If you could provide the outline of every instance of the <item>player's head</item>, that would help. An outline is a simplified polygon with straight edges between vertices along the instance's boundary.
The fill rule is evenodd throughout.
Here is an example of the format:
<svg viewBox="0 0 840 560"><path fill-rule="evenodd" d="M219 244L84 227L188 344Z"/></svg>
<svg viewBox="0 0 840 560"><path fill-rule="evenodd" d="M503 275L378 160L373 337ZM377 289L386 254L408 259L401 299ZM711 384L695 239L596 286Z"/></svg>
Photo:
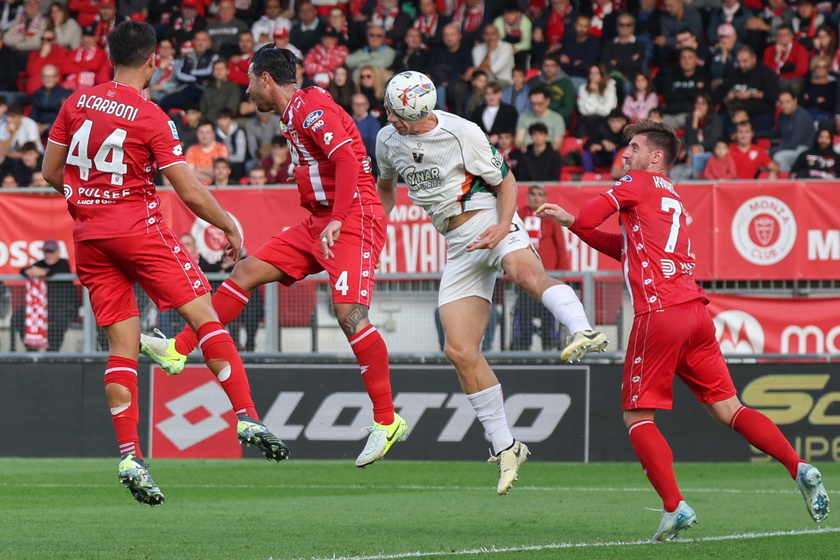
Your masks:
<svg viewBox="0 0 840 560"><path fill-rule="evenodd" d="M680 141L671 127L662 123L647 120L643 120L624 128L624 133L630 142L629 149L625 150L623 157L626 165L633 170L640 170L664 173L674 161L680 149Z"/></svg>
<svg viewBox="0 0 840 560"><path fill-rule="evenodd" d="M277 48L272 45L266 45L259 49L254 55L248 72L249 82L247 93L255 103L258 109L265 112L284 108L278 107L272 101L272 96L276 89L291 85L297 87L297 56L287 49Z"/></svg>
<svg viewBox="0 0 840 560"><path fill-rule="evenodd" d="M147 23L128 20L118 24L108 35L109 56L115 69L120 67L131 68L137 68L143 65L154 55L157 45L155 29Z"/></svg>
<svg viewBox="0 0 840 560"><path fill-rule="evenodd" d="M414 71L407 71L396 75L390 79L385 88L384 95L384 103L388 116L388 120L397 130L401 135L429 131L437 121L432 112L437 104L437 91L431 79L424 74ZM432 126L427 128L428 123Z"/></svg>

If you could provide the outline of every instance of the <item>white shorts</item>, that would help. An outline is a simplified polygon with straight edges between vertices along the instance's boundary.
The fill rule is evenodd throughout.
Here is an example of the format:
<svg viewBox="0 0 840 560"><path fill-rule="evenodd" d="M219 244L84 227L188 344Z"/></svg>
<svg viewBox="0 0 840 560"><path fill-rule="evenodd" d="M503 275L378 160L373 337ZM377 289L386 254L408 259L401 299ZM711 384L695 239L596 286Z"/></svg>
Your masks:
<svg viewBox="0 0 840 560"><path fill-rule="evenodd" d="M445 234L448 245L447 260L441 280L438 301L439 307L447 303L472 296L479 296L491 302L497 273L502 271L502 260L508 254L516 250L532 247L529 235L521 218L515 212L511 225L511 232L493 249L484 249L468 252L465 247L490 226L498 222L498 209L488 209L480 211L465 223Z"/></svg>

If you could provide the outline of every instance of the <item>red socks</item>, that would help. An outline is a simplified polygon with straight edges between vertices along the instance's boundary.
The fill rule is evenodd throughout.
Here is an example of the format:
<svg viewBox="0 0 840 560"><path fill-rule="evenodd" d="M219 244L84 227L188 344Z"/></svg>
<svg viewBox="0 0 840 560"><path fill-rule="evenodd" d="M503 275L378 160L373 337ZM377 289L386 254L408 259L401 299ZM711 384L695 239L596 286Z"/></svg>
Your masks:
<svg viewBox="0 0 840 560"><path fill-rule="evenodd" d="M104 383L106 387L110 384L115 384L123 386L130 392L131 398L130 402L126 405L111 408L111 418L116 432L120 455L124 455L128 453L134 453L137 458L142 458L142 453L140 448L138 430L139 417L137 368L138 364L137 360L116 356L110 356L105 370Z"/></svg>
<svg viewBox="0 0 840 560"><path fill-rule="evenodd" d="M200 346L206 363L216 360L227 362L227 366L217 373L217 377L221 385L231 402L234 411L237 415L245 414L255 420L259 420L252 398L248 379L241 359L231 337L220 322L208 322L200 327L197 334Z"/></svg>
<svg viewBox="0 0 840 560"><path fill-rule="evenodd" d="M394 422L394 407L391 390L389 360L387 347L380 334L373 325L369 325L360 332L348 338L353 351L361 368L362 376L369 396L373 404L373 411L374 421L381 424L389 425Z"/></svg>
<svg viewBox="0 0 840 560"><path fill-rule="evenodd" d="M212 296L212 303L222 325L226 325L238 317L250 300L250 294L228 278L223 283ZM188 355L197 347L199 338L188 325L182 331L175 336L175 350L184 355Z"/></svg>
<svg viewBox="0 0 840 560"><path fill-rule="evenodd" d="M776 425L765 415L753 409L742 406L733 416L730 422L729 427L740 434L754 447L776 459L788 470L792 478L796 478L798 470L798 464L803 461L798 455Z"/></svg>
<svg viewBox="0 0 840 560"><path fill-rule="evenodd" d="M677 483L673 467L673 453L667 442L652 420L642 420L632 424L629 428L630 441L650 482L663 501L664 511L673 512L678 508L679 502L683 499Z"/></svg>

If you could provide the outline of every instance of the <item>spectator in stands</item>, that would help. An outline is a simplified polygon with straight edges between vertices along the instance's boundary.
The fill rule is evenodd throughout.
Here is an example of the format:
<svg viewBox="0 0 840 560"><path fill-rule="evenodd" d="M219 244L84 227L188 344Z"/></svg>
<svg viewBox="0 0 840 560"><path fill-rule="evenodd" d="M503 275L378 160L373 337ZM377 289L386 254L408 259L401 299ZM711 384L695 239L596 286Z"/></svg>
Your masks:
<svg viewBox="0 0 840 560"><path fill-rule="evenodd" d="M218 58L213 62L212 69L213 81L204 88L200 101L201 114L207 119L215 121L220 110L224 108L228 109L234 116L238 114L242 95L241 88L228 80L229 72L228 62Z"/></svg>
<svg viewBox="0 0 840 560"><path fill-rule="evenodd" d="M838 98L838 84L835 76L830 73L831 60L825 56L815 56L811 62L811 73L804 83L799 96L799 105L809 112L813 120L823 126L830 126L835 113L835 105Z"/></svg>
<svg viewBox="0 0 840 560"><path fill-rule="evenodd" d="M356 92L356 88L351 79L349 71L347 67L343 65L335 69L334 77L326 89L337 103L349 114L352 112L352 96Z"/></svg>
<svg viewBox="0 0 840 560"><path fill-rule="evenodd" d="M254 35L249 30L240 34L238 40L238 47L239 51L228 59L229 71L229 80L240 87L244 98L249 82L247 76L247 72L250 65L251 59L256 49Z"/></svg>
<svg viewBox="0 0 840 560"><path fill-rule="evenodd" d="M342 7L338 6L333 6L329 12L327 23L339 33L339 44L347 47L350 52L361 47L364 41L363 33L359 26L352 22L348 22L347 15Z"/></svg>
<svg viewBox="0 0 840 560"><path fill-rule="evenodd" d="M231 168L232 175L232 179L236 181L243 176L245 171L244 166L247 155L247 140L245 131L239 126L235 119L235 114L229 107L224 107L218 110L215 129L216 137L224 143L228 150L228 156L226 160Z"/></svg>
<svg viewBox="0 0 840 560"><path fill-rule="evenodd" d="M384 88L390 73L386 70L371 66L363 66L359 71L359 80L356 84L357 92L364 94L367 97L370 104L370 111L371 115L378 119L384 126L387 118L384 106Z"/></svg>
<svg viewBox="0 0 840 560"><path fill-rule="evenodd" d="M207 21L204 16L199 15L199 7L201 4L201 0L182 0L180 15L172 20L169 26L164 32L163 36L172 40L178 48L187 41L194 41L196 33L207 29Z"/></svg>
<svg viewBox="0 0 840 560"><path fill-rule="evenodd" d="M219 4L217 17L209 21L206 28L212 42L212 49L222 57L227 59L238 53L239 34L249 31L249 29L245 22L236 17L236 9L233 0L222 0Z"/></svg>
<svg viewBox="0 0 840 560"><path fill-rule="evenodd" d="M528 202L518 212L531 239L531 244L538 253L546 271L560 271L569 269L569 259L562 226L553 220L535 216L534 212L543 204L547 202L547 193L543 186L533 185L528 188ZM510 351L530 351L534 334L539 334L544 351L556 350L560 339L556 321L552 313L541 303L532 298L523 290L517 286L515 290L517 295L512 314L512 331ZM540 328L534 325L534 318L540 318Z"/></svg>
<svg viewBox="0 0 840 560"><path fill-rule="evenodd" d="M192 146L198 143L197 134L198 125L203 121L199 102L190 102L183 108L183 118L178 118L174 119L181 143L184 153Z"/></svg>
<svg viewBox="0 0 840 560"><path fill-rule="evenodd" d="M20 104L16 103L9 106L6 115L6 122L0 125L0 152L13 159L21 157L21 151L27 142L33 142L37 146L39 153L43 153L43 146L40 139L41 135L37 123L29 117L24 116L24 107Z"/></svg>
<svg viewBox="0 0 840 560"><path fill-rule="evenodd" d="M10 171L2 176L2 180L0 180L0 188L5 189L16 189L20 187L20 185L14 175Z"/></svg>
<svg viewBox="0 0 840 560"><path fill-rule="evenodd" d="M662 108L665 123L675 129L683 128L687 117L692 110L695 98L700 91L710 93L710 78L708 72L703 68L699 67L697 53L691 49L682 49L679 53L679 66L661 70L655 80L657 89L663 100Z"/></svg>
<svg viewBox="0 0 840 560"><path fill-rule="evenodd" d="M569 76L576 91L578 91L582 85L586 83L589 70L599 59L600 53L600 43L598 39L590 34L591 25L589 16L579 14L574 20L574 33L566 33L560 50L559 59L562 70Z"/></svg>
<svg viewBox="0 0 840 560"><path fill-rule="evenodd" d="M293 182L291 175L291 155L285 137L278 135L272 139L270 153L260 163L261 167L265 170L268 184L285 184Z"/></svg>
<svg viewBox="0 0 840 560"><path fill-rule="evenodd" d="M46 285L46 340L38 341L36 332L34 338L27 336L26 319L27 312L32 313L36 312L31 305L22 307L12 316L12 350L16 349L16 335L20 334L28 351L46 347L49 352L58 352L61 348L65 335L70 323L78 314L78 305L75 287L71 281L57 281L47 280ZM22 269L21 274L28 279L48 278L57 274L71 274L70 262L61 256L60 247L56 240L49 239L44 242L43 247L44 258Z"/></svg>
<svg viewBox="0 0 840 560"><path fill-rule="evenodd" d="M661 20L664 15L664 11L659 8L657 0L639 0L639 11L635 14L636 18L636 38L646 46L644 64L645 68L653 60L654 47L654 38L661 36Z"/></svg>
<svg viewBox="0 0 840 560"><path fill-rule="evenodd" d="M717 180L738 179L738 173L735 161L731 153L730 147L725 140L720 139L715 143L713 156L709 159L704 168L700 178L710 180Z"/></svg>
<svg viewBox="0 0 840 560"><path fill-rule="evenodd" d="M730 145L730 151L735 161L739 179L751 180L756 178L762 168L767 169L769 173L769 179L773 180L777 179L778 166L770 157L766 150L753 143L754 133L753 127L750 121L742 121L736 125L735 142Z"/></svg>
<svg viewBox="0 0 840 560"><path fill-rule="evenodd" d="M635 29L635 19L630 13L621 13L617 20L617 36L605 44L601 50L600 60L605 66L609 76L615 80L625 97L630 93L636 76L644 71L645 55L646 48L645 44L638 40L634 33Z"/></svg>
<svg viewBox="0 0 840 560"><path fill-rule="evenodd" d="M587 2L582 2L581 10L591 16L591 28L590 32L593 36L597 37L602 45L611 41L616 36L617 18L620 10L625 4L624 0L590 0Z"/></svg>
<svg viewBox="0 0 840 560"><path fill-rule="evenodd" d="M93 23L96 33L96 42L98 46L107 52L108 48L107 41L108 34L111 32L119 21L125 20L126 16L118 17L117 12L116 0L100 0L99 7L99 13L94 24Z"/></svg>
<svg viewBox="0 0 840 560"><path fill-rule="evenodd" d="M725 77L729 74L734 72L736 68L736 54L741 45L738 41L736 29L730 24L725 23L718 26L717 35L718 39L711 50L710 57L709 72L711 80L711 90L714 96L716 91L723 83Z"/></svg>
<svg viewBox="0 0 840 560"><path fill-rule="evenodd" d="M416 18L413 23L413 27L420 31L424 48L428 50L443 46L443 30L449 19L445 14L438 12L435 0L419 0L419 10Z"/></svg>
<svg viewBox="0 0 840 560"><path fill-rule="evenodd" d="M405 47L403 42L406 32L412 25L412 21L411 17L400 9L400 5L398 0L377 0L374 2L367 3L363 11L370 9L370 13L369 26L376 27L381 27L385 32L385 42L395 50L400 50Z"/></svg>
<svg viewBox="0 0 840 560"><path fill-rule="evenodd" d="M248 184L252 186L263 186L268 185L265 170L261 166L257 165L257 166L251 168L248 175Z"/></svg>
<svg viewBox="0 0 840 560"><path fill-rule="evenodd" d="M274 44L276 48L284 48L293 52L299 60L303 60L304 56L300 49L291 43L290 36L290 31L284 27L276 27L273 34L274 40Z"/></svg>
<svg viewBox="0 0 840 560"><path fill-rule="evenodd" d="M370 115L369 111L370 105L366 96L360 93L356 93L352 99L352 111L351 115L362 137L366 149L369 156L375 165L375 158L376 136L382 126L379 120Z"/></svg>
<svg viewBox="0 0 840 560"><path fill-rule="evenodd" d="M404 48L398 52L390 69L396 74L402 72L411 70L425 73L429 72L428 68L429 62L428 58L429 54L428 50L423 48L421 32L417 29L412 27L407 30L404 40Z"/></svg>
<svg viewBox="0 0 840 560"><path fill-rule="evenodd" d="M535 122L529 126L528 131L531 142L522 155L518 164L516 178L521 181L555 181L559 180L561 168L561 158L557 147L548 142L548 128L541 122Z"/></svg>
<svg viewBox="0 0 840 560"><path fill-rule="evenodd" d="M518 114L514 106L502 103L502 88L498 82L489 82L484 88L484 102L474 110L468 119L477 124L487 136L491 144L497 144L499 132L514 130L518 119Z"/></svg>
<svg viewBox="0 0 840 560"><path fill-rule="evenodd" d="M566 130L565 121L562 116L555 112L550 110L550 92L545 86L537 86L531 90L529 96L531 109L519 115L516 127L516 134L515 145L520 149L527 147L533 141L527 133L531 125L537 122L542 122L547 128L549 142L559 150L562 146Z"/></svg>
<svg viewBox="0 0 840 560"><path fill-rule="evenodd" d="M163 38L158 44L156 58L156 66L151 79L149 87L149 93L150 97L153 101L158 102L165 96L173 92L178 88L185 86L175 79L175 73L176 65L180 66L184 62L180 59L175 60L175 49L171 40Z"/></svg>
<svg viewBox="0 0 840 560"><path fill-rule="evenodd" d="M746 25L747 34L745 44L751 47L753 51L763 53L765 48L773 43L775 36L775 31L778 26L792 22L794 12L788 5L785 0L767 0L764 9L748 19Z"/></svg>
<svg viewBox="0 0 840 560"><path fill-rule="evenodd" d="M49 7L47 28L52 30L55 35L57 44L68 50L76 49L81 43L81 34L82 30L80 24L71 15L65 4L61 2L52 2Z"/></svg>
<svg viewBox="0 0 840 560"><path fill-rule="evenodd" d="M73 13L77 21L82 28L94 24L99 13L99 3L94 0L70 0L67 3L68 10Z"/></svg>
<svg viewBox="0 0 840 560"><path fill-rule="evenodd" d="M808 50L794 39L793 29L787 25L781 25L776 30L776 44L766 47L763 57L764 65L771 69L778 77L777 81L781 89L786 89L798 95L805 77L809 69L810 56Z"/></svg>
<svg viewBox="0 0 840 560"><path fill-rule="evenodd" d="M432 49L430 53L430 71L434 78L438 93L438 107L443 108L448 106L452 112L456 112L458 103L463 97L464 92L467 88L467 80L472 67L471 47L467 46L462 40L462 35L459 28L454 25L448 24L443 27L442 37L443 45Z"/></svg>
<svg viewBox="0 0 840 560"><path fill-rule="evenodd" d="M147 3L147 20L155 29L158 39L165 37L170 25L174 20L176 15L180 14L182 4L182 0L154 0Z"/></svg>
<svg viewBox="0 0 840 560"><path fill-rule="evenodd" d="M273 33L278 28L283 28L290 30L293 23L282 15L281 0L267 0L264 9L264 13L252 26L250 31L256 43L257 49L267 44L273 43Z"/></svg>
<svg viewBox="0 0 840 560"><path fill-rule="evenodd" d="M324 88L334 79L334 70L343 64L348 55L347 47L339 44L339 33L330 26L326 26L320 38L320 44L312 48L305 56L304 64L306 75L317 85Z"/></svg>
<svg viewBox="0 0 840 560"><path fill-rule="evenodd" d="M43 68L47 65L51 65L57 68L61 68L67 59L68 53L62 46L56 44L56 35L53 29L48 29L43 32L41 39L41 48L30 53L27 59L26 69L25 88L27 95L32 96L34 92L42 86L41 76Z"/></svg>
<svg viewBox="0 0 840 560"><path fill-rule="evenodd" d="M593 64L589 69L588 81L580 86L578 90L577 102L579 117L576 133L578 137L587 137L594 133L607 116L617 106L617 97L615 81L607 76L606 69L603 64Z"/></svg>
<svg viewBox="0 0 840 560"><path fill-rule="evenodd" d="M561 70L559 62L554 57L545 57L542 62L540 73L528 82L531 88L541 85L547 87L551 95L550 109L563 117L568 126L575 108L576 93L574 85L568 76Z"/></svg>
<svg viewBox="0 0 840 560"><path fill-rule="evenodd" d="M824 24L817 29L810 52L812 59L817 56L824 56L828 57L830 61L833 61L832 72L840 71L840 66L838 66L837 43L835 32L831 26Z"/></svg>
<svg viewBox="0 0 840 560"><path fill-rule="evenodd" d="M677 32L676 37L676 49L677 57L676 62L679 63L678 55L680 51L686 48L692 49L697 53L698 59L698 66L702 68L706 68L707 64L710 63L711 57L710 51L693 32L689 29L684 29Z"/></svg>
<svg viewBox="0 0 840 560"><path fill-rule="evenodd" d="M690 29L698 37L704 36L704 32L702 18L698 10L690 5L686 5L685 0L664 0L664 13L661 18L661 35L654 37L653 42L655 48L653 62L661 67L667 64L674 56L676 52L676 34L683 29Z"/></svg>
<svg viewBox="0 0 840 560"><path fill-rule="evenodd" d="M159 103L162 109L167 112L174 108L182 108L191 101L200 101L207 85L214 80L214 66L219 57L211 48L211 41L207 31L197 31L193 40L194 50L182 57L183 62L175 71L175 79L186 87L176 91L162 98Z"/></svg>
<svg viewBox="0 0 840 560"><path fill-rule="evenodd" d="M799 43L808 51L812 48L817 29L828 22L823 14L817 9L815 0L798 0L795 5L795 12L792 17L791 22L791 31L795 36L795 40Z"/></svg>
<svg viewBox="0 0 840 560"><path fill-rule="evenodd" d="M487 7L487 3L483 0L465 0L460 2L452 14L451 23L458 26L464 38L466 44L473 46L479 41L481 33L485 25L492 22L492 16L496 16Z"/></svg>
<svg viewBox="0 0 840 560"><path fill-rule="evenodd" d="M303 52L307 52L319 43L320 37L325 25L318 16L317 9L310 0L301 0L295 3L299 16L294 20L290 33L290 42ZM384 44L384 30L383 33L382 41Z"/></svg>
<svg viewBox="0 0 840 560"><path fill-rule="evenodd" d="M86 26L82 32L82 42L78 48L69 52L60 71L64 78L62 86L68 89L73 90L89 87L108 81L111 76L111 67L106 52L96 44L96 36L95 29L91 26Z"/></svg>
<svg viewBox="0 0 840 560"><path fill-rule="evenodd" d="M188 148L185 155L187 162L199 180L205 185L210 185L214 180L213 163L216 158L227 158L229 154L227 147L221 142L216 140L214 122L204 119L198 126L196 132L198 143Z"/></svg>
<svg viewBox="0 0 840 560"><path fill-rule="evenodd" d="M529 94L531 87L526 82L526 71L524 67L515 67L512 72L512 85L503 90L502 98L502 102L513 106L516 110L518 115L530 110L530 105Z"/></svg>
<svg viewBox="0 0 840 560"><path fill-rule="evenodd" d="M232 167L230 161L225 158L217 158L213 160L213 181L211 186L216 187L229 187L234 186L232 174Z"/></svg>
<svg viewBox="0 0 840 560"><path fill-rule="evenodd" d="M778 116L777 125L774 130L774 137L781 139L781 144L770 148L768 152L779 167L780 171L789 172L800 153L812 147L815 135L814 122L807 110L798 106L797 98L789 91L782 91L779 95L778 100L781 111Z"/></svg>
<svg viewBox="0 0 840 560"><path fill-rule="evenodd" d="M514 50L514 64L519 67L528 64L531 54L533 32L531 20L523 13L515 0L508 0L503 6L501 15L495 18L493 24L498 30L503 41L512 45Z"/></svg>
<svg viewBox="0 0 840 560"><path fill-rule="evenodd" d="M345 63L351 71L354 80L357 84L359 80L360 71L363 66L371 66L376 68L385 69L390 68L393 63L396 56L396 51L385 43L385 32L383 28L379 27L369 27L367 33L367 45L350 53L346 58Z"/></svg>
<svg viewBox="0 0 840 560"><path fill-rule="evenodd" d="M835 180L840 178L840 156L832 149L833 137L831 130L821 127L817 132L813 147L801 153L790 169L790 178Z"/></svg>
<svg viewBox="0 0 840 560"><path fill-rule="evenodd" d="M41 136L46 137L64 102L73 92L58 85L59 75L58 67L51 65L45 65L41 71L41 78L42 86L32 94L32 99L30 116L38 125Z"/></svg>
<svg viewBox="0 0 840 560"><path fill-rule="evenodd" d="M46 19L42 13L40 0L24 0L23 8L18 14L10 27L5 31L4 42L19 53L21 65L25 64L27 55L31 52L39 49L41 45L41 36L46 27Z"/></svg>
<svg viewBox="0 0 840 560"><path fill-rule="evenodd" d="M4 42L4 32L0 29L0 96L4 96L5 102L13 103L18 102L22 103L27 101L27 97L25 93L18 90L18 70L20 66L20 62L18 54Z"/></svg>
<svg viewBox="0 0 840 560"><path fill-rule="evenodd" d="M695 95L693 103L693 108L686 122L684 134L684 141L690 162L693 166L697 176L701 176L708 160L712 157L715 143L724 139L723 122L712 105L710 94L702 90Z"/></svg>
<svg viewBox="0 0 840 560"><path fill-rule="evenodd" d="M248 119L245 125L245 131L248 149L248 160L245 167L248 169L258 165L261 159L269 154L272 139L279 129L281 120L280 116L272 112L262 112L257 110L252 117Z"/></svg>
<svg viewBox="0 0 840 560"><path fill-rule="evenodd" d="M30 187L35 188L50 188L49 183L44 179L42 171L39 170L34 172L31 180Z"/></svg>
<svg viewBox="0 0 840 560"><path fill-rule="evenodd" d="M592 132L584 145L581 156L584 172L594 172L596 167L610 167L617 155L627 144L623 131L628 122L626 115L619 109L613 109L608 115Z"/></svg>
<svg viewBox="0 0 840 560"><path fill-rule="evenodd" d="M718 36L720 28L723 24L727 24L731 25L733 29L737 31L737 40L743 44L747 38L747 31L746 26L749 19L754 15L752 10L742 4L741 0L723 0L722 5L711 10L708 22L706 36L709 45L715 45L718 41Z"/></svg>
<svg viewBox="0 0 840 560"><path fill-rule="evenodd" d="M469 119L470 115L484 102L484 91L486 86L489 82L488 74L482 70L474 70L471 75L469 88L464 92L464 97L456 106L456 110L451 111L465 118Z"/></svg>
<svg viewBox="0 0 840 560"><path fill-rule="evenodd" d="M629 94L625 98L622 104L622 111L628 118L631 123L641 120L647 119L651 109L658 107L659 103L659 99L652 82L646 74L641 72L636 74L633 83L633 88Z"/></svg>
<svg viewBox="0 0 840 560"><path fill-rule="evenodd" d="M534 21L533 32L533 62L538 63L548 56L557 56L560 50L564 39L567 34L571 35L578 13L571 0L549 0L549 9L543 12L541 16Z"/></svg>
<svg viewBox="0 0 840 560"><path fill-rule="evenodd" d="M737 52L736 59L738 68L724 80L719 92L730 113L735 109L742 108L746 110L753 125L754 130L758 132L760 136L767 136L774 124L775 102L778 97L779 87L778 78L772 70L758 61L756 54L750 47L745 45Z"/></svg>
<svg viewBox="0 0 840 560"><path fill-rule="evenodd" d="M12 162L8 170L15 178L19 185L27 186L31 185L34 173L41 171L42 155L39 151L36 143L32 142L26 142L22 147L20 151L20 158L8 160L5 161Z"/></svg>
<svg viewBox="0 0 840 560"><path fill-rule="evenodd" d="M505 86L512 83L512 72L514 65L514 53L512 45L501 40L501 34L494 24L487 24L482 31L482 41L472 48L472 59L474 68L486 72L489 81L496 81Z"/></svg>
<svg viewBox="0 0 840 560"><path fill-rule="evenodd" d="M500 132L498 136L498 142L496 146L497 150L504 158L509 170L517 176L518 165L521 159L522 153L514 144L515 131L511 130Z"/></svg>

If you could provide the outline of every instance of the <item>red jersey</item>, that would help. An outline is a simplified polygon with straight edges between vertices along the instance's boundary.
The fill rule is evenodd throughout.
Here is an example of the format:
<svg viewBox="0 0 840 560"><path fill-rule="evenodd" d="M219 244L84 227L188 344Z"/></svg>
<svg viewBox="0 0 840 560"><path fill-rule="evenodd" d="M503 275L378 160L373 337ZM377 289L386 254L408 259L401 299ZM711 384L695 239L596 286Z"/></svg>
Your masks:
<svg viewBox="0 0 840 560"><path fill-rule="evenodd" d="M143 98L137 90L129 86L113 81L75 92L64 103L49 134L49 141L69 148L64 172L64 192L70 214L75 220L74 241L135 236L150 232L163 220L160 211L160 202L156 194L154 179L157 169L180 163L186 164L175 126L158 105Z"/></svg>
<svg viewBox="0 0 840 560"><path fill-rule="evenodd" d="M621 261L624 275L636 316L696 299L707 301L705 293L693 279L695 260L692 253L685 212L680 199L669 178L664 175L640 171L632 171L615 183L613 188L586 203L570 229L595 249ZM596 229L606 218L618 211L622 234L609 234Z"/></svg>
<svg viewBox="0 0 840 560"><path fill-rule="evenodd" d="M281 127L284 136L288 139L294 167L294 175L301 197L301 205L314 213L332 209L337 197L336 188L336 166L331 158L339 147L349 143L358 164L358 177L342 177L340 189L349 189L354 192L344 194L352 198L352 204L381 204L371 172L371 162L360 134L351 116L338 105L326 91L319 87L309 87L294 93L283 114Z"/></svg>
<svg viewBox="0 0 840 560"><path fill-rule="evenodd" d="M761 167L768 167L772 160L766 150L754 144L751 145L746 151L742 151L735 142L730 145L730 153L735 162L738 179L755 179L757 176Z"/></svg>

